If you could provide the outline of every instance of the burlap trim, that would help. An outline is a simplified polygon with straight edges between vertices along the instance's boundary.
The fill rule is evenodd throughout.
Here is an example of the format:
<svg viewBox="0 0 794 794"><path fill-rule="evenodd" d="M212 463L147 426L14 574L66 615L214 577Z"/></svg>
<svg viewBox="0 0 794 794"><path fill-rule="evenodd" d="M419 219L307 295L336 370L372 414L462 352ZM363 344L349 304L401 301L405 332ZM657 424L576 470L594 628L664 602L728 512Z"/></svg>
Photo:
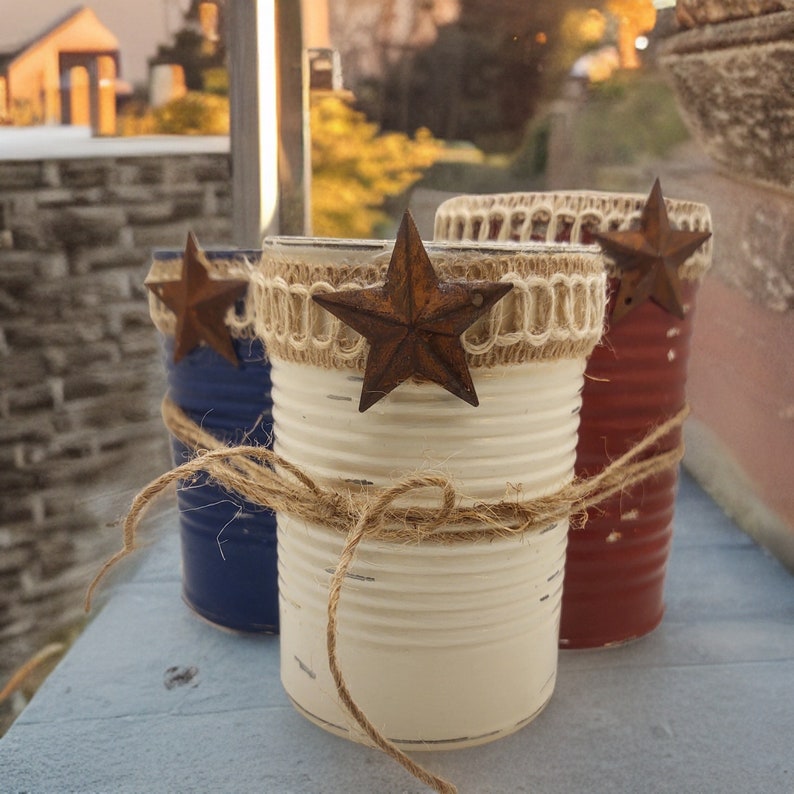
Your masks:
<svg viewBox="0 0 794 794"><path fill-rule="evenodd" d="M217 257L203 252L203 259L211 278L222 280L242 280L249 281L257 265L245 256L233 257ZM155 255L144 283L147 285L171 281L179 280L182 270L183 260L181 256L159 258ZM176 316L151 290L147 290L148 296L150 316L155 327L163 334L173 336L176 328ZM233 335L244 338L250 337L250 326L247 332L245 322L241 322L233 306L226 314L226 323ZM248 316L250 311L247 306L244 314Z"/></svg>
<svg viewBox="0 0 794 794"><path fill-rule="evenodd" d="M582 242L584 231L607 231L626 230L639 219L647 199L646 195L582 191L563 192L525 192L479 195L461 195L445 201L436 209L434 235L435 240L513 241L543 240L552 243L564 239L576 243ZM679 229L693 231L712 231L711 215L707 205L684 200L664 199L670 222ZM713 238L709 238L679 269L681 279L696 280L702 278L712 262ZM608 276L618 275L614 264L607 256Z"/></svg>
<svg viewBox="0 0 794 794"><path fill-rule="evenodd" d="M462 341L470 367L486 367L530 361L586 357L602 336L606 295L606 281L602 256L593 248L566 246L504 246L486 250L480 247L428 246L428 254L441 280L494 281L513 283L513 290L463 335ZM384 281L389 257L385 253L366 263L344 262L337 264L308 260L299 250L265 246L261 265L248 291L256 309L253 317L240 318L240 323L252 322L254 334L262 339L270 357L327 368L364 370L369 346L365 339L316 304L311 296L338 290L350 290L380 284Z"/></svg>

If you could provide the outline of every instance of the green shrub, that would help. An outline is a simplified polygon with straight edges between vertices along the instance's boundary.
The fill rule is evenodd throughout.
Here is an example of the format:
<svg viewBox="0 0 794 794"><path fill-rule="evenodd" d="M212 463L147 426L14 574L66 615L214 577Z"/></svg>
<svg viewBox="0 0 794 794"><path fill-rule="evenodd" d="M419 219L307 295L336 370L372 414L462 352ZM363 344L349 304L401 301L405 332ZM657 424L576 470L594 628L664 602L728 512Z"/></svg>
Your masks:
<svg viewBox="0 0 794 794"><path fill-rule="evenodd" d="M588 100L577 115L574 130L575 148L579 156L596 165L631 164L645 157L661 157L690 136L678 112L674 96L667 84L657 75L638 72L620 72L605 82L591 86Z"/></svg>
<svg viewBox="0 0 794 794"><path fill-rule="evenodd" d="M530 179L535 178L545 173L548 159L548 152L551 128L551 123L548 116L542 116L532 120L528 126L522 145L513 157L510 170L514 176Z"/></svg>

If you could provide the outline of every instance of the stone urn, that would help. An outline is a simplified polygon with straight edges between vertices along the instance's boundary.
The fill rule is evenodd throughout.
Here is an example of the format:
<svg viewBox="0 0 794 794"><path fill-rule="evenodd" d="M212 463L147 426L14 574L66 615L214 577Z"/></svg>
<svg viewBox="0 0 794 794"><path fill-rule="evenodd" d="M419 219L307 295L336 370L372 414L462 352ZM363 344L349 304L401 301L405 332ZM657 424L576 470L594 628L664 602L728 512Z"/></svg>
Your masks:
<svg viewBox="0 0 794 794"><path fill-rule="evenodd" d="M685 122L704 149L719 166L732 174L794 190L794 0L677 0L676 15L679 30L658 44L658 62L672 83Z"/></svg>

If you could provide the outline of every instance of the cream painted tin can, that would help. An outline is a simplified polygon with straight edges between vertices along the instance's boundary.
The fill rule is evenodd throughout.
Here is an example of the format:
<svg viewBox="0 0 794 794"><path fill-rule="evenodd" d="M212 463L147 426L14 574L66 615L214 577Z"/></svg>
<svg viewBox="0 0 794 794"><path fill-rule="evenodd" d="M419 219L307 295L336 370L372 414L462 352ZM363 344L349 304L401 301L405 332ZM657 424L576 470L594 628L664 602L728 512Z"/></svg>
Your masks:
<svg viewBox="0 0 794 794"><path fill-rule="evenodd" d="M342 490L378 489L418 471L445 473L468 503L544 495L569 482L573 475L585 354L598 340L605 288L602 261L592 249L520 248L513 246L427 246L437 272L451 276L514 280L513 298L463 340L480 405L474 409L434 384L406 381L362 415L357 408L361 385L361 340L310 300L311 294L381 281L391 248L387 244L275 239L264 244L259 298L264 320L260 330L271 357L276 451L322 484ZM352 696L383 735L405 749L445 749L480 744L510 733L532 720L550 699L556 679L561 590L568 523L565 519L526 534L449 542L395 543L364 538L348 573L339 604L338 657ZM331 529L279 514L278 523L282 683L298 710L325 729L363 741L363 735L339 701L328 666L326 631L329 580L338 562L345 537ZM580 305L574 315L538 308L533 282L548 284L564 261L570 299L575 292ZM428 490L407 494L399 504L434 505L439 495ZM559 351L576 337L566 356L548 356L551 338Z"/></svg>

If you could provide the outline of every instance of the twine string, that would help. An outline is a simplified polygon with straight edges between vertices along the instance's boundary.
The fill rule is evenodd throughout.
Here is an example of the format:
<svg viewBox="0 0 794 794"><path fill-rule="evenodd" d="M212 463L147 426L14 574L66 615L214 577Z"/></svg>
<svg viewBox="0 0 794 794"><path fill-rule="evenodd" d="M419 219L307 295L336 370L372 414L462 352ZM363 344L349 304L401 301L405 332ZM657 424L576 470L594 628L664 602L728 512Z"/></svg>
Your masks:
<svg viewBox="0 0 794 794"><path fill-rule="evenodd" d="M413 760L380 732L357 703L351 694L342 671L337 650L339 603L343 584L348 571L354 560L358 546L373 525L383 525L389 505L402 495L420 488L436 487L442 490L443 502L437 513L437 524L442 524L454 509L455 492L447 478L436 476L408 478L382 491L374 502L363 510L356 524L347 535L338 563L330 581L327 614L326 642L329 666L340 701L359 726L376 746L401 765L416 778L440 794L457 794L456 786L431 772Z"/></svg>
<svg viewBox="0 0 794 794"><path fill-rule="evenodd" d="M25 684L35 671L45 662L53 657L63 653L66 649L66 645L61 642L55 642L46 645L14 671L4 686L0 690L0 703L2 703Z"/></svg>
<svg viewBox="0 0 794 794"><path fill-rule="evenodd" d="M364 488L355 492L349 482L339 489L318 484L304 471L268 448L246 445L228 447L191 421L168 397L162 402L165 425L177 439L196 450L196 457L155 478L136 495L123 522L123 547L106 561L87 588L84 608L89 612L97 586L116 564L136 550L136 530L150 503L176 481L193 481L200 475L254 503L305 522L323 525L346 536L329 588L326 641L330 668L340 701L374 744L438 794L455 794L457 787L416 764L372 724L349 692L339 661L337 647L339 601L346 576L363 538L402 542L434 542L451 543L536 532L562 518L585 520L587 510L622 491L677 465L684 455L683 442L672 449L650 453L659 441L682 425L690 410L687 406L648 433L642 440L595 475L568 483L553 493L524 500L506 500L460 505L461 497L448 477L432 473L411 473L388 488ZM440 507L393 507L396 499L424 488L437 488L442 496Z"/></svg>

